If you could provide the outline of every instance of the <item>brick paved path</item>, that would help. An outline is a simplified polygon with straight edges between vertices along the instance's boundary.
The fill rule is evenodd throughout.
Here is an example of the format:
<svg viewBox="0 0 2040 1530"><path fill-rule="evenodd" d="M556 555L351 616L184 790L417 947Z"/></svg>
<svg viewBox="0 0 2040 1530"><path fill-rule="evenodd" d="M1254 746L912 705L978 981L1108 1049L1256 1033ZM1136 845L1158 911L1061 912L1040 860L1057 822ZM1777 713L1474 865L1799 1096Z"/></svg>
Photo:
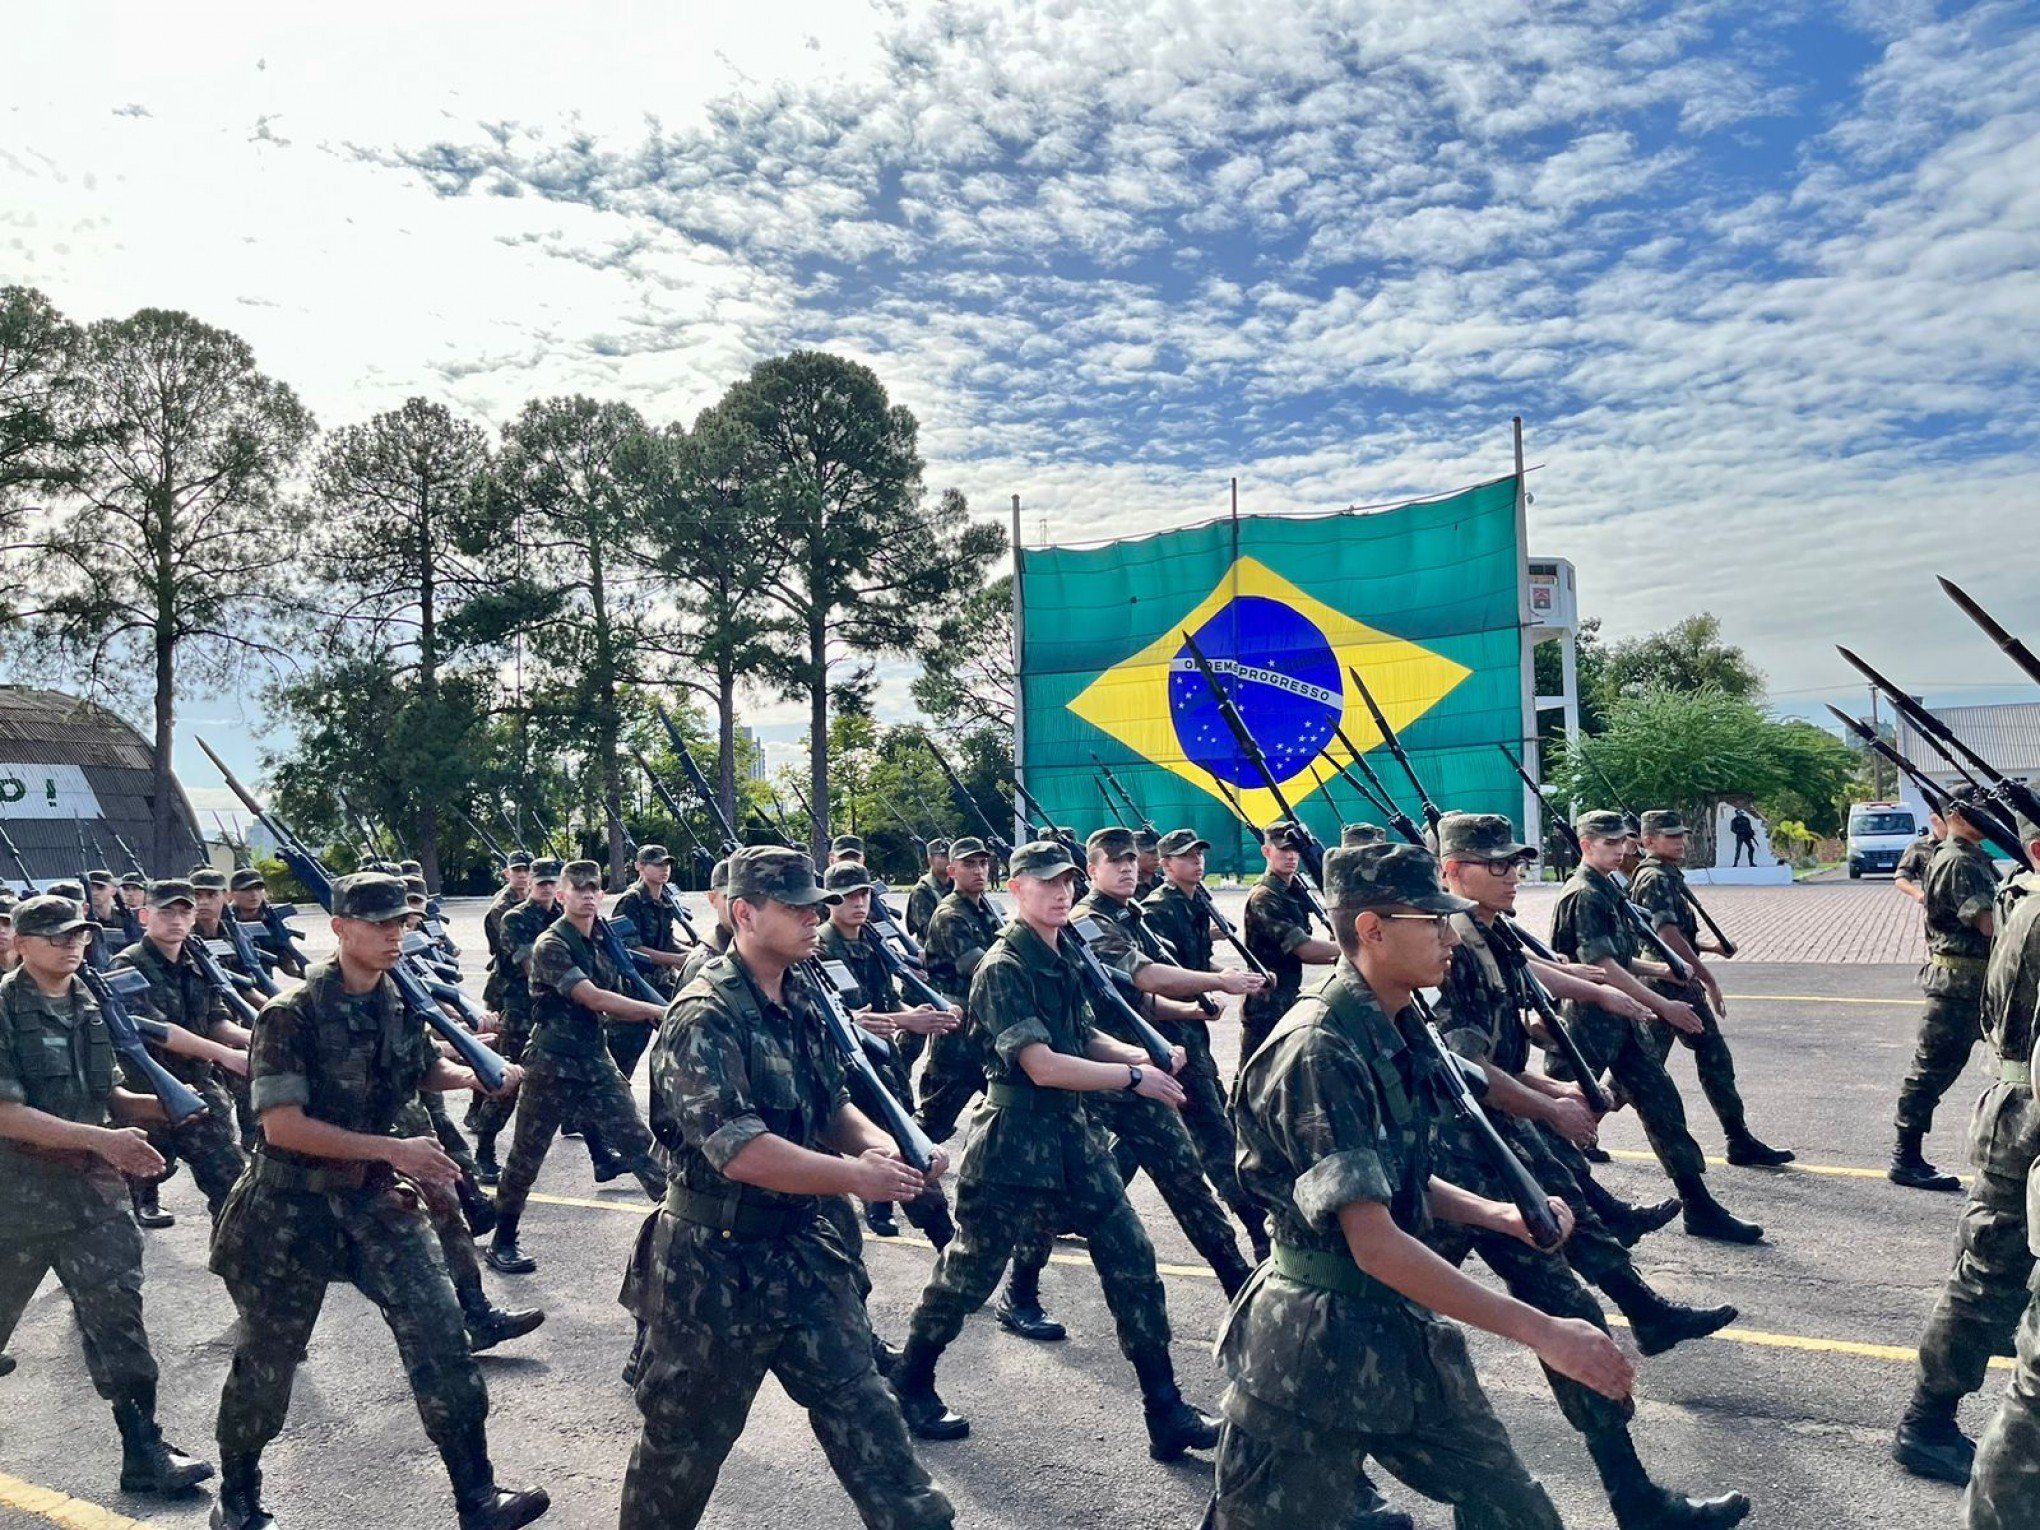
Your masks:
<svg viewBox="0 0 2040 1530"><path fill-rule="evenodd" d="M1738 947L1738 961L1784 963L1898 963L1916 965L1924 961L1925 952L1919 907L1894 889L1887 879L1799 884L1774 887L1727 887L1696 889L1702 902ZM1518 897L1526 925L1540 933L1547 932L1558 885L1526 886Z"/></svg>

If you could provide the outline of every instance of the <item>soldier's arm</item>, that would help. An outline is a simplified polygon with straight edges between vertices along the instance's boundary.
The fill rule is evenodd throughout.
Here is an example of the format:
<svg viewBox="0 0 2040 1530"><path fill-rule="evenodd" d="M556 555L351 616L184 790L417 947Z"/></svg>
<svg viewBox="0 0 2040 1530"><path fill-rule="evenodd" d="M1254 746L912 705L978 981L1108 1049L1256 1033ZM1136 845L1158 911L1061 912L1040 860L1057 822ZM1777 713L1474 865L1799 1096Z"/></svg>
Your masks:
<svg viewBox="0 0 2040 1530"><path fill-rule="evenodd" d="M162 1172L163 1162L139 1129L116 1128L67 1120L27 1105L18 1080L0 1077L0 1138L44 1149L94 1154L127 1174L150 1175Z"/></svg>
<svg viewBox="0 0 2040 1530"><path fill-rule="evenodd" d="M608 1017L638 1023L655 1024L663 1018L664 1006L636 999L601 987L574 962L571 949L565 941L542 936L534 946L531 964L531 981L534 988L549 988L577 1005Z"/></svg>
<svg viewBox="0 0 2040 1530"><path fill-rule="evenodd" d="M1958 900L1956 912L1957 918L1988 938L1994 936L1996 884L1986 862L1962 862L1952 890L1953 896Z"/></svg>

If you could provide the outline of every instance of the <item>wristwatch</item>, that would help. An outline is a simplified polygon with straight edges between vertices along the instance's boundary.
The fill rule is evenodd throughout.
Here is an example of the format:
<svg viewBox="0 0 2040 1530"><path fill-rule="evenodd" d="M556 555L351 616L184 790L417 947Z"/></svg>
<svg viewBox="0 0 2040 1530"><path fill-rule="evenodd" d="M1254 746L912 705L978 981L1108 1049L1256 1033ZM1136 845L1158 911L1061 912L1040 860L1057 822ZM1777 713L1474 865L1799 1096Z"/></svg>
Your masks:
<svg viewBox="0 0 2040 1530"><path fill-rule="evenodd" d="M1136 1065L1128 1065L1128 1081L1124 1088L1129 1092L1136 1092L1139 1088L1144 1076L1143 1069Z"/></svg>

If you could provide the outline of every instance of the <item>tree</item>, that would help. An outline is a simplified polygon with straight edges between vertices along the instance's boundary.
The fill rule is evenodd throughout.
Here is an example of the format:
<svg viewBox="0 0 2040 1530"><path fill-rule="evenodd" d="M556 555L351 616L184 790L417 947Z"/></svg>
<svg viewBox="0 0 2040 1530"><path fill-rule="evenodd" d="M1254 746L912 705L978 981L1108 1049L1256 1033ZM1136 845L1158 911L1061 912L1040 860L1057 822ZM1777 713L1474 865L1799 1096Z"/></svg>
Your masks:
<svg viewBox="0 0 2040 1530"><path fill-rule="evenodd" d="M926 639L942 603L978 582L1005 544L1004 530L994 523L970 524L963 494L949 489L931 507L923 499L916 421L910 410L892 404L872 370L826 353L800 351L762 363L719 404L760 442L770 472L760 496L789 559L771 590L799 634L786 690L808 700L810 799L818 820L814 850L820 856L830 815L827 757L830 668L837 656L905 651Z"/></svg>
<svg viewBox="0 0 2040 1530"><path fill-rule="evenodd" d="M265 619L280 606L299 539L282 501L285 482L317 427L289 387L260 373L245 341L180 312L145 309L126 319L96 322L87 332L80 367L86 384L63 428L91 442L79 472L76 504L36 543L32 565L46 641L80 662L90 685L101 688L147 673L154 714L153 865L167 866L177 851L172 758L179 687L193 681L216 686L233 682L255 654L279 652L263 636Z"/></svg>
<svg viewBox="0 0 2040 1530"><path fill-rule="evenodd" d="M415 396L399 408L333 434L314 469L313 495L322 513L308 555L309 568L331 595L335 647L371 652L405 701L402 732L426 742L427 748L390 762L405 790L389 804L393 822L411 830L428 885L440 887L439 843L443 813L465 799L472 775L456 751L430 744L437 737L450 744L472 720L468 690L449 704L442 699L442 672L448 653L446 618L485 584L484 572L458 548L463 534L473 535L478 493L488 466L488 441L482 428L456 418L444 407Z"/></svg>
<svg viewBox="0 0 2040 1530"><path fill-rule="evenodd" d="M1651 690L1694 691L1710 687L1728 697L1761 702L1765 678L1739 647L1721 642L1719 619L1704 611L1646 637L1622 640L1608 647L1597 686L1604 709L1617 698Z"/></svg>
<svg viewBox="0 0 2040 1530"><path fill-rule="evenodd" d="M10 525L28 492L59 493L73 488L79 480L90 429L83 412L84 382L78 371L84 336L37 289L18 286L0 286L0 526Z"/></svg>
<svg viewBox="0 0 2040 1530"><path fill-rule="evenodd" d="M923 669L910 686L914 701L933 721L953 728L988 726L1010 733L1014 721L1015 663L1012 606L1013 577L1009 574L955 597L937 624L931 642L922 655Z"/></svg>

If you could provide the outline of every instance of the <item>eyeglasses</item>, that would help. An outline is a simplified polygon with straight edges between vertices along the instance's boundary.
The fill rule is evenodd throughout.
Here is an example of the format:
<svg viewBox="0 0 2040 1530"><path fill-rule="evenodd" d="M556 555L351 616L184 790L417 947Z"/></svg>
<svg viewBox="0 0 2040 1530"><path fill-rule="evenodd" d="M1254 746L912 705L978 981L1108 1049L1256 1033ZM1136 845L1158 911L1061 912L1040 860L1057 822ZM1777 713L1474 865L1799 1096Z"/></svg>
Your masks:
<svg viewBox="0 0 2040 1530"><path fill-rule="evenodd" d="M1441 913L1407 912L1396 912L1392 913L1378 913L1376 916L1384 920L1428 923L1441 932L1449 926L1450 915Z"/></svg>

